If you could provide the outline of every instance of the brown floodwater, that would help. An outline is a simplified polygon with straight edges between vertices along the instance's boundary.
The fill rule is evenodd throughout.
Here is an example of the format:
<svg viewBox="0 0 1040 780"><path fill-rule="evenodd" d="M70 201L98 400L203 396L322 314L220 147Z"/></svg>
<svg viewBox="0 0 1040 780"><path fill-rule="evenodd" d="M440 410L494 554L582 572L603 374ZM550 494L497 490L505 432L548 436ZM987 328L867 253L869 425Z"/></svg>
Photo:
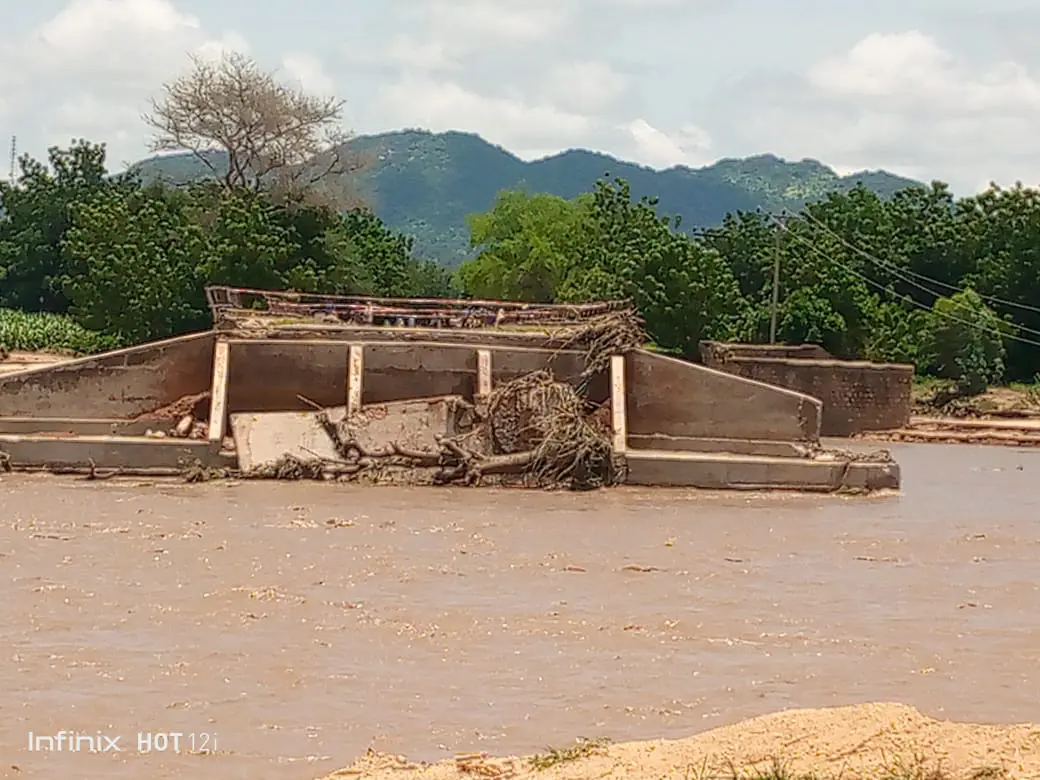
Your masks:
<svg viewBox="0 0 1040 780"><path fill-rule="evenodd" d="M187 485L8 475L0 477L0 777L309 780L346 764L368 747L434 760L464 749L523 754L583 736L620 740L680 736L778 709L885 700L909 702L931 715L979 721L1040 721L1040 451L908 444L892 448L903 467L905 492L898 496L855 498L622 490L583 494L262 483ZM47 751L47 740L62 730L115 740L122 752ZM151 734L154 748L179 731L181 752L140 752L137 734Z"/></svg>

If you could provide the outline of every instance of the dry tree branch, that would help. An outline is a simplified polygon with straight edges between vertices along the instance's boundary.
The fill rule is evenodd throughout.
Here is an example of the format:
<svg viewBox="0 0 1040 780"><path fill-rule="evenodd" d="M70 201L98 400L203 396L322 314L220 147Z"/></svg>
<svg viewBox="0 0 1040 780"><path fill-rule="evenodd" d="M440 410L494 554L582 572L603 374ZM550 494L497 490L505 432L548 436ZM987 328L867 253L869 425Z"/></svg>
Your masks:
<svg viewBox="0 0 1040 780"><path fill-rule="evenodd" d="M345 102L334 98L317 96L279 82L272 74L262 71L253 60L239 53L228 53L217 62L193 56L191 71L164 86L162 98L153 100L144 120L153 129L152 151L188 151L229 188L263 189L280 186L290 189L318 184L332 176L350 173L350 166L341 165L340 149L348 136L339 131ZM222 174L207 152L221 150L226 157L226 169ZM329 153L332 164L312 171L316 159Z"/></svg>

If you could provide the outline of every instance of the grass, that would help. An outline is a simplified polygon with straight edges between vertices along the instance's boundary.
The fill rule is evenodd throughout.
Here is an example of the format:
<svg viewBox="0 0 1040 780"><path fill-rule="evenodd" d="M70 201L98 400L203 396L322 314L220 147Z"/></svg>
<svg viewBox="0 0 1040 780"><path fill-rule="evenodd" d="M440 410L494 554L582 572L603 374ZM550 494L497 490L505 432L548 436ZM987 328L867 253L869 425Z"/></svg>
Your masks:
<svg viewBox="0 0 1040 780"><path fill-rule="evenodd" d="M914 754L911 759L883 757L882 767L873 774L854 773L843 769L836 773L799 772L793 769L791 764L775 757L753 767L739 768L731 762L721 771L710 768L706 760L700 767L690 766L685 770L685 780L841 780L846 777L850 780L947 780L951 777L939 762L931 761L923 754ZM574 745L563 748L547 748L545 752L533 756L528 760L532 769L541 772L605 753L611 741L605 738L593 739L579 738ZM966 774L969 780L1010 780L1011 775L1005 768L996 766L981 766Z"/></svg>
<svg viewBox="0 0 1040 780"><path fill-rule="evenodd" d="M559 765L581 760L596 755L602 755L610 743L610 739L604 738L589 739L583 738L578 738L573 746L565 748L547 748L545 753L533 755L529 760L531 767L537 771L543 771Z"/></svg>
<svg viewBox="0 0 1040 780"><path fill-rule="evenodd" d="M739 769L731 763L723 772L709 772L705 763L699 770L692 767L686 771L686 780L841 780L844 776L852 780L949 780L950 776L938 762L931 762L922 754L916 754L910 759L897 758L884 760L882 767L875 774L852 773L843 769L837 773L822 774L810 772L799 772L792 769L790 764L777 758L771 759L766 767ZM971 780L1010 780L1010 773L1002 767L987 766L974 769L966 776Z"/></svg>

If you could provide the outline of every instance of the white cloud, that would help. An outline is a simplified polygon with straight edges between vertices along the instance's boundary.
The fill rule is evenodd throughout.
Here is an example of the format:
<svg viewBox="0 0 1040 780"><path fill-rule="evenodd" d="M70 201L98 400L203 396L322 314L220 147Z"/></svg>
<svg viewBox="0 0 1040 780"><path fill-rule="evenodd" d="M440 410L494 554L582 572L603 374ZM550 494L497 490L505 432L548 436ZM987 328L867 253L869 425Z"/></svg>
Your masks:
<svg viewBox="0 0 1040 780"><path fill-rule="evenodd" d="M164 82L188 64L188 53L212 54L230 48L242 50L245 42L238 36L207 36L198 17L181 12L168 0L72 0L56 15L17 39L0 42L0 72L9 74L9 81L0 81L14 118L11 124L22 128L20 143L31 140L34 155L50 144L66 145L75 136L108 143L112 165L140 157L145 149L146 129L139 116ZM26 130L36 134L27 140Z"/></svg>
<svg viewBox="0 0 1040 780"><path fill-rule="evenodd" d="M253 13L236 17L222 5L193 0L69 0L57 14L16 32L17 23L0 32L0 132L18 132L20 146L36 154L79 135L109 143L113 161L143 156L148 132L139 115L163 84L187 67L189 51L213 58L229 50L246 51L306 89L347 99L349 124L361 133L416 126L477 132L527 158L583 146L658 167L709 164L714 158L772 152L791 158L814 157L844 171L882 167L919 178L943 178L965 191L991 180L1040 182L1040 58L1031 47L1007 45L1016 30L1040 28L1040 14L1022 12L1013 23L944 27L938 10L888 25L893 32L872 32L891 8L835 4L815 17L819 31L788 23L813 0L791 0L792 8L765 7L743 23L751 44L735 51L729 36L737 16L730 0L386 0L377 6L352 0L325 11L302 11L290 20L259 3ZM27 3L15 13L15 21L40 11ZM233 32L223 30L222 17L242 26ZM950 0L943 8L967 7L968 0ZM845 38L845 51L830 48Z"/></svg>
<svg viewBox="0 0 1040 780"><path fill-rule="evenodd" d="M674 133L669 134L651 125L645 120L641 118L632 121L624 128L634 141L633 156L638 161L653 167L663 168L681 165L696 167L712 161L707 152L711 149L711 139L704 130L694 126L687 126Z"/></svg>
<svg viewBox="0 0 1040 780"><path fill-rule="evenodd" d="M521 97L498 97L481 95L452 82L441 82L425 79L405 78L383 90L379 104L379 114L387 119L391 126L420 126L435 131L458 129L478 131L491 142L505 146L522 157L537 157L547 149L559 149L579 143L592 129L591 119L581 114L567 111L545 102L526 103Z"/></svg>
<svg viewBox="0 0 1040 780"><path fill-rule="evenodd" d="M983 181L1040 183L1040 135L1034 129L1040 125L1040 77L1021 63L998 59L979 63L957 55L932 36L915 30L866 36L840 56L823 59L808 69L803 78L792 80L745 81L738 98L717 109L727 113L730 133L745 148L769 149L790 157L810 156L844 168L885 168L910 177L947 180L962 192L974 192Z"/></svg>
<svg viewBox="0 0 1040 780"><path fill-rule="evenodd" d="M335 82L326 71L322 62L311 54L297 52L286 54L283 58L283 66L302 89L312 93L328 97L334 96L337 91Z"/></svg>
<svg viewBox="0 0 1040 780"><path fill-rule="evenodd" d="M590 113L597 113L611 107L627 90L631 81L629 77L615 70L609 63L598 60L562 62L551 69L546 80L546 93L562 105L567 105L580 111Z"/></svg>
<svg viewBox="0 0 1040 780"><path fill-rule="evenodd" d="M1020 64L1013 62L998 62L976 73L959 64L952 53L942 48L936 40L918 31L893 34L873 34L863 39L842 57L821 62L809 71L809 82L823 93L838 98L848 98L872 101L892 107L912 107L961 115L968 113L999 111L1009 109L1016 111L1040 109L1040 83Z"/></svg>
<svg viewBox="0 0 1040 780"><path fill-rule="evenodd" d="M542 0L498 0L492 4L484 0L436 0L423 9L428 25L427 31L433 34L485 45L495 46L504 43L527 43L555 33L562 29L571 17L571 11L565 3Z"/></svg>

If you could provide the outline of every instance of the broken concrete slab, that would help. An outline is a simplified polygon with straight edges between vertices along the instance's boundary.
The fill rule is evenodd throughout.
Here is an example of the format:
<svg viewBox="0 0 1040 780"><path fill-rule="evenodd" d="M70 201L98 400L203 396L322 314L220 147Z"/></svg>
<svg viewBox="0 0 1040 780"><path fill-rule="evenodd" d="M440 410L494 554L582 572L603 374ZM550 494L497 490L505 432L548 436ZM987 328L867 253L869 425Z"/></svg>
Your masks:
<svg viewBox="0 0 1040 780"><path fill-rule="evenodd" d="M318 412L260 412L231 414L231 425L241 469L246 470L278 461L288 455L304 460L325 459L340 459L333 443L319 422ZM351 426L359 444L366 449L377 450L394 443L411 450L437 450L437 437L454 435L459 429L460 397L448 396L435 398L393 402L366 406L351 418ZM339 423L346 416L346 407L335 407L327 410L331 421Z"/></svg>

